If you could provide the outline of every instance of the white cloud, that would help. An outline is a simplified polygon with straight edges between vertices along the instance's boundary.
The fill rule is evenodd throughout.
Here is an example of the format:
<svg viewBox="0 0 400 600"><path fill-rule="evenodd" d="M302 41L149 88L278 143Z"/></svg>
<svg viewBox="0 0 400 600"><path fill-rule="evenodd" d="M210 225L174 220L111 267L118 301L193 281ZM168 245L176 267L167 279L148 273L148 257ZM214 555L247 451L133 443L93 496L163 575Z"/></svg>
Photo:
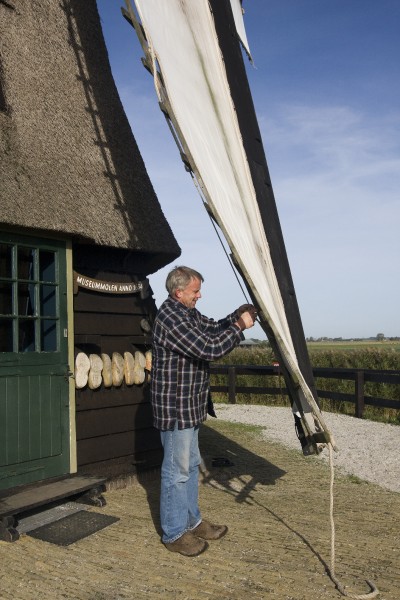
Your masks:
<svg viewBox="0 0 400 600"><path fill-rule="evenodd" d="M399 294L399 278L394 276L393 263L400 255L400 237L398 233L400 217L399 191L400 187L399 114L381 116L358 112L348 107L285 106L279 108L269 120L259 118L263 138L268 140L269 152L268 161L285 240L305 329L307 335L360 336L374 335L383 320L383 329L391 335L399 334L400 320L397 315L396 298Z"/></svg>

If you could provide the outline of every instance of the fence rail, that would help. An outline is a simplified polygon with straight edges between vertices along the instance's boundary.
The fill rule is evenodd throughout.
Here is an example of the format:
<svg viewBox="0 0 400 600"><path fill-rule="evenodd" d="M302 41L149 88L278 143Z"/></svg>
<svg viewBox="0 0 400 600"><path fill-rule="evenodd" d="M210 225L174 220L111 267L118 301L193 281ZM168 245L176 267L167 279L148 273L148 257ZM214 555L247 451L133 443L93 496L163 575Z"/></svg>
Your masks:
<svg viewBox="0 0 400 600"><path fill-rule="evenodd" d="M400 371L386 370L372 370L341 368L313 368L314 379L321 378L339 380L348 380L354 382L354 393L346 393L321 389L317 389L318 397L328 399L337 402L343 401L353 403L355 407L355 417L363 418L365 405L383 408L400 409L400 400L365 395L365 383L374 383L400 385ZM237 394L251 394L289 396L279 366L239 365L223 365L211 364L211 375L225 375L227 379L227 385L211 385L211 392L224 393L228 394L228 402L234 404ZM237 385L237 375L256 375L266 377L278 377L279 386L269 387Z"/></svg>

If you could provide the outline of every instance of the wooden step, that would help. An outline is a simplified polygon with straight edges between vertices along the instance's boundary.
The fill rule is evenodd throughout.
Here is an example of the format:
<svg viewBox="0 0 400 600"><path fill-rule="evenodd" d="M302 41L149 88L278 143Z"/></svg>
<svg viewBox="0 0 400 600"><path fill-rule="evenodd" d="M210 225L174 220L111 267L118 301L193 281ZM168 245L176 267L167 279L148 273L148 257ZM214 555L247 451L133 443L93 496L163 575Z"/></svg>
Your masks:
<svg viewBox="0 0 400 600"><path fill-rule="evenodd" d="M66 499L72 496L78 496L77 501L96 506L104 506L106 502L101 494L105 489L106 478L102 478L89 476L78 476L69 476L55 481L54 480L29 486L18 491L12 490L9 495L3 495L0 499L0 539L7 541L14 541L18 539L19 535L15 528L16 522L16 515L36 509L42 506Z"/></svg>

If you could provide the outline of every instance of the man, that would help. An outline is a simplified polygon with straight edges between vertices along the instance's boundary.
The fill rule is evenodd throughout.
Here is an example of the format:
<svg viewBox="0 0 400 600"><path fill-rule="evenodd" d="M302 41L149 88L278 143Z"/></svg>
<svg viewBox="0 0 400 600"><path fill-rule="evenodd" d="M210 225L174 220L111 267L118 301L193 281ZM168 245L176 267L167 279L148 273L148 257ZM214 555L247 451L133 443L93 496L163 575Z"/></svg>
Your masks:
<svg viewBox="0 0 400 600"><path fill-rule="evenodd" d="M207 540L220 539L227 531L227 527L213 524L202 519L198 504L198 482L200 459L198 440L199 425L207 418L207 403L209 391L209 362L224 356L241 342L243 336L242 331L253 326L256 312L252 305L244 305L225 318L217 322L203 315L194 307L201 296L202 275L193 269L182 266L173 269L167 277L166 286L169 295L157 313L153 329L153 356L151 386L151 396L155 427L159 429L164 452L161 474L160 514L162 531L162 540L167 549L188 556L196 556L208 548Z"/></svg>

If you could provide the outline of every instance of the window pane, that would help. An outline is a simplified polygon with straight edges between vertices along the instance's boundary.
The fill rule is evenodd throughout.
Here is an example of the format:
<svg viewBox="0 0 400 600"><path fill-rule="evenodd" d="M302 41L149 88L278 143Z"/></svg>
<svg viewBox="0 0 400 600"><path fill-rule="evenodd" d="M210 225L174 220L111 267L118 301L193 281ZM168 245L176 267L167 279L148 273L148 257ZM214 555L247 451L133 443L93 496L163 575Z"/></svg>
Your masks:
<svg viewBox="0 0 400 600"><path fill-rule="evenodd" d="M0 243L0 277L12 278L12 246L8 245L9 244Z"/></svg>
<svg viewBox="0 0 400 600"><path fill-rule="evenodd" d="M35 249L31 248L23 247L18 247L18 279L34 280L34 265Z"/></svg>
<svg viewBox="0 0 400 600"><path fill-rule="evenodd" d="M39 255L39 279L42 281L55 282L56 280L55 257L55 253L48 251L40 250Z"/></svg>
<svg viewBox="0 0 400 600"><path fill-rule="evenodd" d="M31 352L35 351L35 321L31 320L19 319L19 337L18 352Z"/></svg>
<svg viewBox="0 0 400 600"><path fill-rule="evenodd" d="M13 314L12 305L12 283L0 282L0 314L5 315L9 315Z"/></svg>
<svg viewBox="0 0 400 600"><path fill-rule="evenodd" d="M13 333L12 329L13 323L12 319L4 319L0 318L0 352L13 352Z"/></svg>
<svg viewBox="0 0 400 600"><path fill-rule="evenodd" d="M35 285L27 283L18 283L18 314L22 316L35 316Z"/></svg>
<svg viewBox="0 0 400 600"><path fill-rule="evenodd" d="M56 286L48 285L40 285L40 316L57 316L56 291Z"/></svg>
<svg viewBox="0 0 400 600"><path fill-rule="evenodd" d="M48 320L46 319L41 321L41 352L51 352L57 351L57 321L53 320Z"/></svg>

